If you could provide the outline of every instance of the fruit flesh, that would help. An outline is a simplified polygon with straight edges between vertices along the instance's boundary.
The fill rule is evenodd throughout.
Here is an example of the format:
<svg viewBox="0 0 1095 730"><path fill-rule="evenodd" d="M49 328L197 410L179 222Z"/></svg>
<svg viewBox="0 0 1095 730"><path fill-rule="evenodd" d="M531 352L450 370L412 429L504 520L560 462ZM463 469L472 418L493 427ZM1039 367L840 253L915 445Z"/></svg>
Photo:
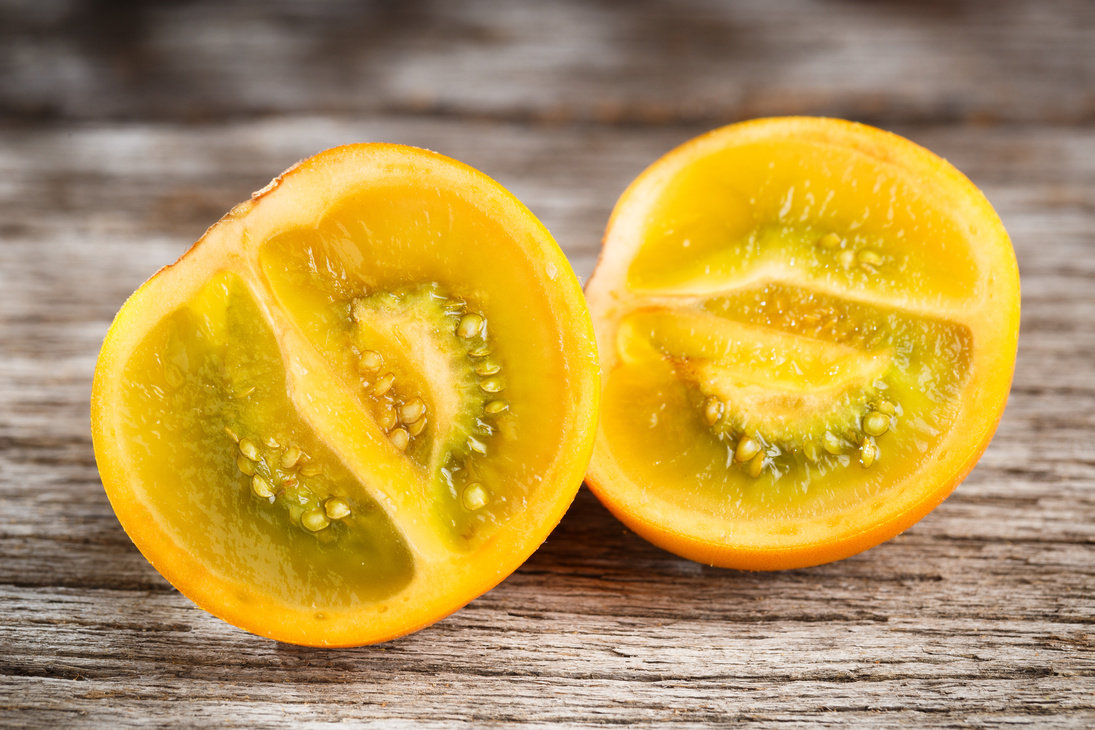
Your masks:
<svg viewBox="0 0 1095 730"><path fill-rule="evenodd" d="M413 576L413 561L404 539L365 489L295 414L285 394L285 374L274 338L237 276L225 275L209 283L191 303L167 317L151 331L126 365L125 399L130 403L123 434L128 458L141 482L156 486L160 522L175 541L209 569L281 601L304 606L316 602L339 608L382 599L401 589ZM300 526L301 517L334 496L350 504L350 515L314 536ZM236 438L263 454L260 460L250 460L252 475L258 461L260 474L280 492L265 500L253 494L250 475L240 469L241 452ZM293 447L305 453L308 463L319 465L318 473L301 474L301 463L282 469L285 455Z"/></svg>
<svg viewBox="0 0 1095 730"><path fill-rule="evenodd" d="M642 245L628 272L628 285L632 290L658 292L686 286L688 292L719 291L760 269L793 270L796 277L902 300L920 295L933 300L965 300L978 277L969 249L974 234L961 228L928 200L917 180L892 162L861 152L802 141L764 140L713 153L674 178L651 211L652 224L642 232ZM863 265L857 258L867 251L881 254L883 266ZM830 247L817 244L827 233L838 232L839 244ZM839 259L845 250L856 254L856 263L847 266Z"/></svg>
<svg viewBox="0 0 1095 730"><path fill-rule="evenodd" d="M566 360L550 348L559 338L557 318L542 302L523 302L519 308L507 303L527 299L517 290L529 264L507 251L498 252L496 264L484 267L476 241L501 232L458 224L471 217L468 211L447 211L449 205L387 211L380 217L367 212L388 207L384 200L408 196L408 190L381 189L375 196L357 196L352 209L334 208L315 229L286 231L266 243L259 255L265 276L280 304L338 375L341 382L365 402L375 422L381 419L373 389L378 378L390 372L396 376L392 389L406 387L405 396L422 398L427 404L426 429L408 451L436 500L437 521L449 534L456 548L489 538L491 527L523 507L529 489L534 489L559 451L565 413L552 403L566 377ZM463 489L484 482L506 486L482 508L471 512L463 508ZM462 314L477 313L486 321L486 338L463 339L456 333ZM398 246L402 257L419 265L387 270L380 252ZM361 352L380 352L385 362L374 374L362 368ZM489 361L503 365L502 371L482 376L474 371ZM457 367L426 366L429 362L450 361L459 347ZM504 412L489 415L482 409L495 401L505 404ZM511 368L504 364L534 359L537 367ZM477 357L467 354L481 344L487 354ZM444 241L442 256L427 254ZM412 239L398 233L408 229L417 230ZM498 384L504 388L494 393L482 389ZM375 267L362 267L359 262L377 260ZM355 322L354 304L365 315ZM343 233L356 223L358 235ZM400 347L397 336L413 340ZM407 334L396 335L399 323Z"/></svg>
<svg viewBox="0 0 1095 730"><path fill-rule="evenodd" d="M358 145L331 150L295 167L219 222L184 257L149 280L123 307L103 344L93 389L92 424L99 471L119 519L142 553L179 589L205 609L251 632L294 643L345 647L393 638L435 621L497 584L536 548L559 520L580 484L592 447L599 389L593 335L579 285L550 235L519 202L484 175L434 153L389 145Z"/></svg>
<svg viewBox="0 0 1095 730"><path fill-rule="evenodd" d="M630 356L609 376L606 386L605 431L615 453L628 455L645 490L675 498L728 520L805 516L877 495L933 447L955 412L955 398L968 377L969 333L964 327L947 322L927 321L887 309L853 303L786 286L766 285L704 300L697 308L637 311L627 317L621 335L642 338L654 346ZM750 476L747 464L733 463L734 450L743 436L765 445L765 467L758 477ZM862 421L879 401L894 405L885 433L876 438L862 431ZM859 450L865 438L882 452L869 472L862 474ZM716 424L706 422L703 408L708 397L719 397L726 411ZM839 444L835 454L825 449L827 435ZM857 323L845 331L833 326L841 322Z"/></svg>
<svg viewBox="0 0 1095 730"><path fill-rule="evenodd" d="M600 263L587 289L605 369L604 414L588 482L613 512L646 538L685 556L729 567L782 568L821 563L856 553L904 529L942 500L976 461L1002 412L1013 366L1018 318L1018 280L1010 244L994 213L972 185L939 159L893 135L834 120L788 119L739 124L694 140L657 162L627 190L613 214Z"/></svg>

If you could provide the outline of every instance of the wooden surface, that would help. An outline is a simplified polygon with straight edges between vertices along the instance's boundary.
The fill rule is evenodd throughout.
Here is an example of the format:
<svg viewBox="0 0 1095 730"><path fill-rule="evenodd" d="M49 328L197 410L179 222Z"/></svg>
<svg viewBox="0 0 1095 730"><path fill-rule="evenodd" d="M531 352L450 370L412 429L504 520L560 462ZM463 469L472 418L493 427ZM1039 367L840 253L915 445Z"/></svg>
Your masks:
<svg viewBox="0 0 1095 730"><path fill-rule="evenodd" d="M599 2L589 3L443 2L6 2L0 3L0 727L321 726L340 721L396 727L483 725L754 724L764 726L989 726L1092 727L1095 723L1095 4L1088 2ZM655 157L704 129L741 118L783 113L831 114L882 124L949 158L985 191L1013 236L1023 279L1022 332L1013 392L998 434L975 471L942 507L892 542L837 564L769 575L711 569L661 552L626 531L584 490L544 548L503 584L446 620L402 640L354 650L322 651L277 644L240 632L194 607L146 564L118 525L99 483L87 425L90 379L101 338L124 298L158 267L173 260L221 214L296 160L339 142L385 140L431 147L480 168L513 190L552 229L581 277L590 275L607 213L624 186Z"/></svg>

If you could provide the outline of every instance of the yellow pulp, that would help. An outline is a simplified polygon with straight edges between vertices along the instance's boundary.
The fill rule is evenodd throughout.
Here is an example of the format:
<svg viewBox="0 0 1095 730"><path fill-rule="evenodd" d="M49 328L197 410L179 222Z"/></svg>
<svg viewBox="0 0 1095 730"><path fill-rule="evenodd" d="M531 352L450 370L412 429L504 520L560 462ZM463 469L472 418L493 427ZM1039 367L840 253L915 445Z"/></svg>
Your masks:
<svg viewBox="0 0 1095 730"><path fill-rule="evenodd" d="M821 515L878 497L928 457L956 413L956 401L968 378L973 345L968 327L939 314L969 295L978 278L964 232L917 192L919 182L879 159L834 146L782 140L738 145L695 160L669 180L653 203L625 281L637 308L621 319L613 341L617 363L606 382L602 428L613 453L647 492L725 520L784 519ZM864 419L879 408L894 412L883 434L865 433ZM743 438L753 439L762 449L754 462L734 457Z"/></svg>
<svg viewBox="0 0 1095 730"><path fill-rule="evenodd" d="M482 216L441 214L459 202L401 208L380 192L377 199L335 208L316 228L287 231L264 243L259 256L264 280L256 295L266 298L265 308L238 274L222 273L150 331L127 362L125 447L145 492L155 492L159 519L195 560L234 582L292 605L350 606L363 601L377 601L400 590L414 576L416 548L436 550L435 546L416 545L401 520L422 520L447 549L463 553L488 540L507 517L521 511L557 459L565 411L557 406L566 376L565 355L552 345L560 339L547 303L521 289L521 276L497 278L497 271L531 266L516 250L494 256L513 260L474 263L478 236L497 235ZM275 324L299 332L330 369L301 377L328 379L359 408L311 403L316 412L354 424L361 443L380 460L406 460L408 483L378 487L361 481L325 430L324 416L303 416L285 368L307 369L272 325L267 307L276 307ZM375 395L380 374L394 375L388 395L400 393L407 404L419 398L425 420L404 451L385 438ZM485 322L475 340L458 335L461 312L478 312ZM378 495L396 489L422 513L400 515ZM384 366L377 374L361 369L364 340L383 354ZM392 256L373 258L372 246L398 249L401 266L385 266ZM360 320L374 310L353 303L381 297L380 320ZM261 456L240 462L253 447ZM255 470L264 482L254 487Z"/></svg>
<svg viewBox="0 0 1095 730"><path fill-rule="evenodd" d="M210 570L256 593L293 605L317 605L342 608L383 599L409 583L415 569L407 545L383 510L317 435L297 415L286 394L285 372L277 344L253 299L235 275L222 275L205 287L197 297L152 328L126 365L124 444L142 490L155 495L158 518L177 543ZM270 456L277 472L296 484L273 484L281 493L273 502L254 496L250 477L239 469L240 448L228 430ZM329 497L341 498L350 505L350 515L314 535L296 524L302 515ZM280 457L292 446L302 451L307 461L282 470ZM300 473L304 463L321 467L320 473L305 477Z"/></svg>

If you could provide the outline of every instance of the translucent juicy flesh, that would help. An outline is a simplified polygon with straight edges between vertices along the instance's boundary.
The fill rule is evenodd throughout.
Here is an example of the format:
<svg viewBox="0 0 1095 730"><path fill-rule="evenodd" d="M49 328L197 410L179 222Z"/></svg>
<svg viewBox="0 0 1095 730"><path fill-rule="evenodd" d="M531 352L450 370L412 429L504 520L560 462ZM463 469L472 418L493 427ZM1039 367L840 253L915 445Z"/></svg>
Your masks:
<svg viewBox="0 0 1095 730"><path fill-rule="evenodd" d="M297 415L286 394L286 378L277 342L251 296L236 276L224 275L207 285L192 302L163 319L143 340L125 367L125 415L122 442L135 477L163 527L196 564L246 591L294 606L346 607L383 600L410 582L414 572L413 559L400 533L360 483ZM321 507L329 497L346 502L350 513L315 534L300 526L301 515ZM235 439L254 446L260 457L243 468L263 474L279 494L271 499L258 498L252 488L252 478L240 468L241 450Z"/></svg>
<svg viewBox="0 0 1095 730"><path fill-rule="evenodd" d="M737 146L711 154L675 176L651 208L641 248L629 268L628 286L636 291L719 291L766 265L793 269L798 280L813 280L886 296L958 300L966 298L977 281L968 238L977 232L964 230L932 205L922 183L898 167L844 147L782 140ZM878 254L881 264L869 268L859 265L856 258ZM836 232L840 242L831 247L816 245L825 234ZM855 265L847 265L848 251Z"/></svg>
<svg viewBox="0 0 1095 730"><path fill-rule="evenodd" d="M730 520L815 517L867 502L879 506L923 460L934 457L968 379L972 346L971 331L958 321L925 314L970 297L978 283L966 231L931 205L930 197L899 168L846 148L784 141L755 143L713 153L674 176L654 203L626 279L633 307L612 332L618 365L606 377L602 428L615 457L650 494ZM754 442L734 454L745 437Z"/></svg>
<svg viewBox="0 0 1095 730"><path fill-rule="evenodd" d="M425 426L412 440L408 452L420 466L454 469L461 462L486 453L487 443L496 432L509 425L513 418L504 396L505 372L490 343L489 323L465 302L450 297L439 285L419 285L357 297L351 306L350 354L357 358L357 378L366 399L377 400L375 392L389 374L395 377L390 391L397 402L406 403L418 399L427 404L423 411ZM382 363L378 368L361 363L365 353ZM503 389L493 394L482 387L488 379ZM486 413L488 402L497 404L498 413ZM458 333L467 316L466 336ZM446 484L455 495L455 484ZM465 473L472 482L478 477Z"/></svg>
<svg viewBox="0 0 1095 730"><path fill-rule="evenodd" d="M398 456L414 463L419 482L405 488L426 495L424 506L454 549L467 550L487 539L508 517L524 509L558 460L564 429L567 366L557 344L562 339L546 296L536 296L536 282L544 277L522 253L528 247L495 243L485 255L484 241L503 242L513 235L463 201L426 195L406 186L368 191L333 209L315 228L290 230L264 243L260 256L263 272L279 304L325 359L345 390L354 395L381 431L386 431L382 398L421 399L425 406L425 427ZM483 317L483 333L466 339L455 332L464 313ZM373 373L362 365L366 352L380 353L384 365ZM375 395L379 379L389 372L395 377L390 391L380 398Z"/></svg>
<svg viewBox="0 0 1095 730"><path fill-rule="evenodd" d="M620 364L609 377L605 395L604 428L614 454L631 467L647 489L708 512L730 518L753 517L786 518L836 509L881 493L922 460L949 424L969 366L970 337L966 327L871 305L853 303L785 285L766 285L708 299L687 309L639 310L625 319L619 331ZM764 470L755 478L733 456L739 440L748 435L764 447ZM895 412L885 433L873 438L862 431L862 418L879 402L893 404ZM725 413L715 427L705 419L705 405L713 395L725 403ZM870 467L863 468L859 447L865 437L877 448ZM835 454L825 450L826 434L843 444Z"/></svg>

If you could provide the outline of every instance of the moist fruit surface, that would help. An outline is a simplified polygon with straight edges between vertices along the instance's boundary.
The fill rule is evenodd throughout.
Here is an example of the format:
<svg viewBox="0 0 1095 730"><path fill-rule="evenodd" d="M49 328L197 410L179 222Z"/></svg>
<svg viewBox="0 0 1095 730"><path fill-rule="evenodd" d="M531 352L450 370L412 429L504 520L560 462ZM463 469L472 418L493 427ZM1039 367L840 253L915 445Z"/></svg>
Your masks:
<svg viewBox="0 0 1095 730"><path fill-rule="evenodd" d="M111 504L135 544L165 577L203 608L247 630L284 641L317 645L350 645L382 641L435 621L492 587L520 565L558 522L580 484L592 448L599 390L593 331L578 283L550 234L514 197L481 173L432 152L389 145L355 145L327 151L296 166L222 219L179 261L155 275L124 305L106 339L96 371L92 417L96 457Z"/></svg>
<svg viewBox="0 0 1095 730"><path fill-rule="evenodd" d="M846 557L894 536L939 504L972 467L990 439L1007 398L1016 353L1020 284L1012 248L999 219L979 191L948 163L903 138L862 125L827 119L763 119L716 130L673 151L646 170L623 194L609 223L601 259L587 289L605 373L603 414L588 482L605 504L637 533L681 555L717 565L754 569L799 567Z"/></svg>

